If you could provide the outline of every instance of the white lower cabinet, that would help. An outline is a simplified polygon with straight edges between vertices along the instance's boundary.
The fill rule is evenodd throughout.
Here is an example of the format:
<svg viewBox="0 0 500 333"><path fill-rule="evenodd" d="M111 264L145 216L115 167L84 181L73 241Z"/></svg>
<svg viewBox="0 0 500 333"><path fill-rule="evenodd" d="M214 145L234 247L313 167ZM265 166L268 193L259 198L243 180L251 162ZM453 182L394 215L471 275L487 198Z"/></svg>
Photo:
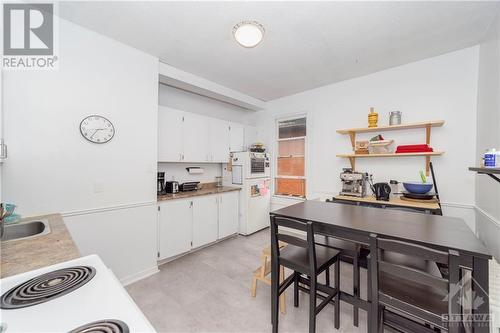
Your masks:
<svg viewBox="0 0 500 333"><path fill-rule="evenodd" d="M239 192L237 191L231 192L223 193L219 195L219 213L218 236L219 239L229 236L238 232L238 221L239 217L238 202Z"/></svg>
<svg viewBox="0 0 500 333"><path fill-rule="evenodd" d="M179 199L164 201L159 204L158 233L158 259L160 260L176 256L231 235L238 233L238 201L239 193L236 191L212 195L202 196L185 199Z"/></svg>
<svg viewBox="0 0 500 333"><path fill-rule="evenodd" d="M159 259L163 259L178 255L191 250L192 234L192 219L193 213L191 200L180 199L163 202L159 204L159 222L158 226L159 234L159 244L158 255Z"/></svg>
<svg viewBox="0 0 500 333"><path fill-rule="evenodd" d="M193 224L192 243L192 247L195 248L208 244L217 240L218 238L218 197L215 195L208 195L210 196L199 197L193 200Z"/></svg>

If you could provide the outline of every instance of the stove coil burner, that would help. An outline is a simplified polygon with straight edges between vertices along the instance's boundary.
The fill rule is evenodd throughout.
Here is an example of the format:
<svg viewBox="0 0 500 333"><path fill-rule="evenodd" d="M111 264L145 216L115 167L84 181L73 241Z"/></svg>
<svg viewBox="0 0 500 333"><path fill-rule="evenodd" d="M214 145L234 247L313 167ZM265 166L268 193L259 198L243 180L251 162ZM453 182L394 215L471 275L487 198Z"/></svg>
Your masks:
<svg viewBox="0 0 500 333"><path fill-rule="evenodd" d="M0 309L16 309L35 305L49 301L69 293L85 284L95 276L96 272L95 268L90 266L75 266L46 273L31 279L9 290L1 296L0 305Z"/></svg>
<svg viewBox="0 0 500 333"><path fill-rule="evenodd" d="M75 329L70 331L69 333L129 333L129 329L127 325L123 322L119 320L102 320L98 321L83 325Z"/></svg>

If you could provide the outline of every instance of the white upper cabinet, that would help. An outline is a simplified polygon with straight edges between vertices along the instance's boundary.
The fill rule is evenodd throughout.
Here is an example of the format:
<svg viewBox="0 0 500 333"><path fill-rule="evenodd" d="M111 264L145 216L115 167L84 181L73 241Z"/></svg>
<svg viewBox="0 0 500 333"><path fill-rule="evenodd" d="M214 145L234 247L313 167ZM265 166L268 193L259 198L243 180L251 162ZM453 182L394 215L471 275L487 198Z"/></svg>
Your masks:
<svg viewBox="0 0 500 333"><path fill-rule="evenodd" d="M244 125L204 116L188 112L182 111L162 106L159 106L158 125L158 162L179 162L202 163L210 162L217 163L227 163L230 151L241 151L245 150L245 134L246 130Z"/></svg>
<svg viewBox="0 0 500 333"><path fill-rule="evenodd" d="M244 151L244 147L245 143L244 141L245 131L244 126L239 124L234 123L230 123L230 151L233 152Z"/></svg>
<svg viewBox="0 0 500 333"><path fill-rule="evenodd" d="M230 136L229 127L230 127L229 122L217 119L210 119L210 138L211 162L226 163L228 162L229 154L229 134Z"/></svg>
<svg viewBox="0 0 500 333"><path fill-rule="evenodd" d="M195 114L186 112L184 115L183 142L184 148L184 162L210 162L211 155L209 149L209 118Z"/></svg>
<svg viewBox="0 0 500 333"><path fill-rule="evenodd" d="M256 127L252 126L245 126L244 140L247 147L257 142L258 134L258 130Z"/></svg>
<svg viewBox="0 0 500 333"><path fill-rule="evenodd" d="M158 161L161 162L182 161L183 149L183 118L184 112L161 106L159 107L158 124Z"/></svg>
<svg viewBox="0 0 500 333"><path fill-rule="evenodd" d="M193 202L193 218L192 247L195 248L211 243L217 240L218 236L218 195L211 195L209 196L198 197L192 200Z"/></svg>

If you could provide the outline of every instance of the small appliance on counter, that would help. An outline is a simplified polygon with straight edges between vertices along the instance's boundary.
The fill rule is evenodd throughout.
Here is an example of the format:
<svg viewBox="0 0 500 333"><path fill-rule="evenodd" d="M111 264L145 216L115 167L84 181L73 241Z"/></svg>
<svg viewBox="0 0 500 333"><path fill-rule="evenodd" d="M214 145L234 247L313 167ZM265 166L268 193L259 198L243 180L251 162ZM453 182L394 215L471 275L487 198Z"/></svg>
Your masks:
<svg viewBox="0 0 500 333"><path fill-rule="evenodd" d="M165 172L157 172L157 195L161 195L166 193L165 190Z"/></svg>
<svg viewBox="0 0 500 333"><path fill-rule="evenodd" d="M340 178L342 182L342 189L340 195L354 196L358 197L362 197L366 196L366 185L368 178L368 173L356 172L351 169L353 168L344 168L342 173L340 174Z"/></svg>
<svg viewBox="0 0 500 333"><path fill-rule="evenodd" d="M178 193L179 191L179 183L176 181L167 181L165 184L165 193L172 194Z"/></svg>
<svg viewBox="0 0 500 333"><path fill-rule="evenodd" d="M389 201L390 194L391 192L391 188L389 184L384 182L380 182L382 183L376 183L370 186L376 198L376 200Z"/></svg>
<svg viewBox="0 0 500 333"><path fill-rule="evenodd" d="M198 190L198 185L201 183L198 181L194 182L186 182L179 185L179 191L183 192L194 191Z"/></svg>

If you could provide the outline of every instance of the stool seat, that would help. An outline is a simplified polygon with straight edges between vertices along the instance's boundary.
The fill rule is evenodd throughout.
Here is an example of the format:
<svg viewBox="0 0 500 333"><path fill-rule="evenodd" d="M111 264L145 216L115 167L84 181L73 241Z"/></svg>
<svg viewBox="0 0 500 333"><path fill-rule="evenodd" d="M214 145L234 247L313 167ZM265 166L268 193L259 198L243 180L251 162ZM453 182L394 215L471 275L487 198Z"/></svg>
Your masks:
<svg viewBox="0 0 500 333"><path fill-rule="evenodd" d="M290 245L280 251L280 260L283 265L301 273L308 275L310 271L310 264L309 255L307 249L296 246ZM320 246L316 246L317 273L319 274L329 267L339 259L340 251L331 248Z"/></svg>

